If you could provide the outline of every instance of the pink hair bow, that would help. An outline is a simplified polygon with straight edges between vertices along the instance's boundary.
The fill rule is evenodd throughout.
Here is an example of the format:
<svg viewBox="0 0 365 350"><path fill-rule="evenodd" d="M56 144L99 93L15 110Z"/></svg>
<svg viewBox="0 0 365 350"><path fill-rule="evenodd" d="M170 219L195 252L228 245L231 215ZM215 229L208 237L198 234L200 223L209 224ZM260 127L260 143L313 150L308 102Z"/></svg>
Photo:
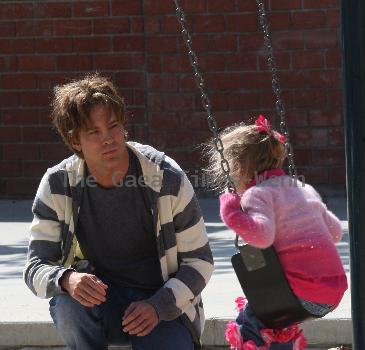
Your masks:
<svg viewBox="0 0 365 350"><path fill-rule="evenodd" d="M273 135L279 142L284 143L286 140L285 136L276 131L271 129L271 127L270 123L263 115L259 115L258 119L255 122L255 126L257 131L260 133L264 132L265 133L270 136Z"/></svg>

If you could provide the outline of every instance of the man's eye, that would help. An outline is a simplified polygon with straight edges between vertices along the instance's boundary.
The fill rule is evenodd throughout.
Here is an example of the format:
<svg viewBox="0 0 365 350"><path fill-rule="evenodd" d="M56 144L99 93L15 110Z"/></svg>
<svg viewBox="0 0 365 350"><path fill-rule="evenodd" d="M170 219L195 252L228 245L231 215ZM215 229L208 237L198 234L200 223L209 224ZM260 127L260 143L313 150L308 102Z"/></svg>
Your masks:
<svg viewBox="0 0 365 350"><path fill-rule="evenodd" d="M111 128L115 128L118 127L119 124L117 123L114 124L113 125L112 123Z"/></svg>
<svg viewBox="0 0 365 350"><path fill-rule="evenodd" d="M95 130L90 131L87 133L90 135L95 134L98 132Z"/></svg>

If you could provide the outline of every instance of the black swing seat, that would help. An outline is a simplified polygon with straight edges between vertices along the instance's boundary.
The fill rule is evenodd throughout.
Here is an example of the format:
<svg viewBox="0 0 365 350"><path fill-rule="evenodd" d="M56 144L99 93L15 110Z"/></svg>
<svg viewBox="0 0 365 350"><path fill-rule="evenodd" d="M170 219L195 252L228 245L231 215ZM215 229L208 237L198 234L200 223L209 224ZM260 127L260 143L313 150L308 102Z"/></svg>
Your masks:
<svg viewBox="0 0 365 350"><path fill-rule="evenodd" d="M308 319L316 317L303 308L300 302L294 294L286 278L276 252L274 248L259 249L246 244L239 247L239 252L233 255L231 259L233 267L238 278L239 282L248 301L257 318L267 327L271 329L279 329L284 328L294 323L298 323Z"/></svg>

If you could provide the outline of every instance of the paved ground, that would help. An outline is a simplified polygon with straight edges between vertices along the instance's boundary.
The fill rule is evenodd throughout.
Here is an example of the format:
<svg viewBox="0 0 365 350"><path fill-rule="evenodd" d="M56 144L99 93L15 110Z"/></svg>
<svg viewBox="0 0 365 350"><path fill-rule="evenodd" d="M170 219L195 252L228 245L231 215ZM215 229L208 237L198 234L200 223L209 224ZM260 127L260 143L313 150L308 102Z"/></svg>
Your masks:
<svg viewBox="0 0 365 350"><path fill-rule="evenodd" d="M48 312L48 302L37 298L28 290L22 280L22 269L25 262L27 247L27 230L31 220L30 201L0 201L0 331L0 346L9 345L59 345L59 343L38 343L35 334L34 330L51 321ZM235 297L243 294L233 272L230 262L230 257L235 251L233 243L234 234L226 229L219 219L218 214L218 201L214 199L200 199L202 206L215 261L216 268L213 276L203 294L207 319L209 320L205 337L208 345L223 345L222 336L224 320L233 318L235 314L233 302ZM347 342L351 336L350 291L348 291L338 309L326 317L325 320L310 322L304 328L313 344L333 344L333 340ZM349 242L346 212L346 205L344 197L335 197L328 200L328 205L342 220L344 235L343 240L337 246L346 270L349 276ZM21 335L19 330L23 330L28 336ZM49 328L50 335L54 330ZM318 328L320 324L322 328L320 332Z"/></svg>

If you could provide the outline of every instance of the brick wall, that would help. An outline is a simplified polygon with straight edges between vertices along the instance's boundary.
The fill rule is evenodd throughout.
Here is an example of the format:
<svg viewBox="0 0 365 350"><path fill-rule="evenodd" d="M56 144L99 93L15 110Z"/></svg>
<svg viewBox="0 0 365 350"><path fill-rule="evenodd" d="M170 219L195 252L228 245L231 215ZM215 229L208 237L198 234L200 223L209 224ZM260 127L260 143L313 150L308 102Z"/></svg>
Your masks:
<svg viewBox="0 0 365 350"><path fill-rule="evenodd" d="M1 1L0 9L0 198L32 197L46 168L69 154L49 122L49 103L53 86L97 69L115 81L126 100L132 115L129 125L130 138L151 144L166 151L187 169L201 168L200 154L196 146L210 136L183 42L179 34L172 0L42 1ZM339 0L270 0L267 4L273 35L274 46L299 172L314 184L344 185L344 155L341 107L341 66L339 18ZM193 34L193 44L198 54L212 101L214 112L220 126L247 119L261 112L273 117L273 98L270 75L267 69L262 35L259 29L254 0L186 0L181 2L188 14L188 24Z"/></svg>

